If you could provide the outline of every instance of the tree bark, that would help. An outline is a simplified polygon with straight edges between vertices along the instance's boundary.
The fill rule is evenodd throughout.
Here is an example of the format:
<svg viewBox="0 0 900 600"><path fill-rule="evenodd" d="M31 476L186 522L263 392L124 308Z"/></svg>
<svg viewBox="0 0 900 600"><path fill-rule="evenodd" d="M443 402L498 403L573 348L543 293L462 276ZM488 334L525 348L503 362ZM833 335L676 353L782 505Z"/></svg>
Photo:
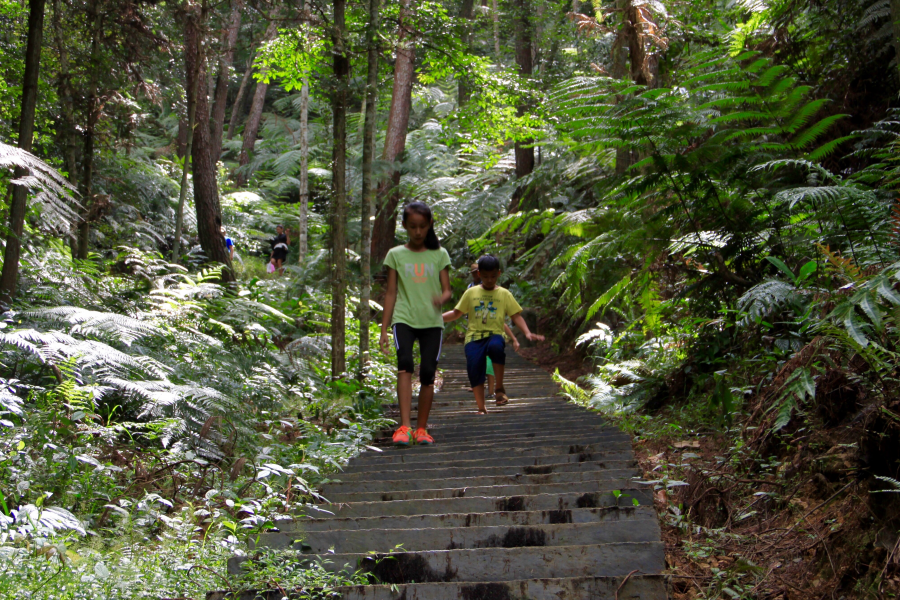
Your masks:
<svg viewBox="0 0 900 600"><path fill-rule="evenodd" d="M209 260L225 265L221 279L225 282L234 281L234 275L221 232L221 209L219 201L216 177L216 166L210 155L211 140L209 126L195 126L192 135L191 160L193 167L193 187L199 240L204 253ZM186 10L184 46L187 90L196 89L205 81L206 73L201 47L201 26L206 14L197 4L188 4ZM207 123L209 118L208 99L206 93L198 93L196 98L188 98L188 112L194 111L196 123Z"/></svg>
<svg viewBox="0 0 900 600"><path fill-rule="evenodd" d="M179 199L176 211L175 229L171 261L179 262L181 247L180 247L183 230L184 209L186 200L188 180L193 144L193 132L196 126L196 111L199 79L195 78L192 89L187 87L187 78L185 90L188 109L188 117L186 129L186 139L183 156L182 174L180 182Z"/></svg>
<svg viewBox="0 0 900 600"><path fill-rule="evenodd" d="M892 22L893 42L895 50L895 60L900 70L900 0L890 0L890 17Z"/></svg>
<svg viewBox="0 0 900 600"><path fill-rule="evenodd" d="M309 147L308 142L308 121L309 87L308 80L304 80L301 89L300 124L300 163L299 186L300 209L299 220L298 251L300 264L305 263L308 252L308 207L309 201L308 168Z"/></svg>
<svg viewBox="0 0 900 600"><path fill-rule="evenodd" d="M523 77L530 78L533 73L532 25L530 15L530 7L527 0L515 0L514 28L515 32L515 54L519 72ZM528 140L516 141L514 150L516 179L520 180L533 172L535 164L535 156L532 144L534 140ZM523 204L527 204L526 189L520 184L513 194L509 208L509 214L518 212ZM517 114L522 117L529 109L528 104L520 104L517 108Z"/></svg>
<svg viewBox="0 0 900 600"><path fill-rule="evenodd" d="M44 0L29 0L28 27L18 141L18 147L30 152L32 148L38 87L41 48L43 42ZM0 305L8 308L15 294L16 289L26 208L27 188L15 185L12 190L12 197L10 207L10 224L4 252L4 261L0 278ZM15 173L16 178L28 175L27 169L16 168Z"/></svg>
<svg viewBox="0 0 900 600"><path fill-rule="evenodd" d="M500 46L499 25L499 13L498 0L492 0L492 11L493 33L494 49L497 65L502 66Z"/></svg>
<svg viewBox="0 0 900 600"><path fill-rule="evenodd" d="M253 59L251 58L243 76L242 81L233 105L226 139L230 140L234 138L238 121L243 111L243 107L247 90L249 89L249 83L251 79L253 71Z"/></svg>
<svg viewBox="0 0 900 600"><path fill-rule="evenodd" d="M215 86L211 121L210 125L211 131L211 156L214 161L218 161L221 153L228 90L235 49L240 28L244 0L232 0L231 6L232 12L223 42L223 50L219 60L217 76Z"/></svg>
<svg viewBox="0 0 900 600"><path fill-rule="evenodd" d="M55 41L57 46L59 65L57 85L57 91L60 101L61 112L60 117L61 124L59 129L60 143L63 149L63 163L66 170L68 181L75 186L77 182L77 129L75 119L74 96L71 77L68 49L60 18L60 9L59 0L53 0L53 25Z"/></svg>
<svg viewBox="0 0 900 600"><path fill-rule="evenodd" d="M342 376L346 370L345 347L346 275L346 146L347 142L346 119L350 64L346 51L346 27L345 16L346 0L333 0L333 16L334 20L332 33L334 86L332 98L333 117L332 214L331 278L332 298L331 329L331 365L332 377L336 379Z"/></svg>
<svg viewBox="0 0 900 600"><path fill-rule="evenodd" d="M100 37L102 33L102 18L98 10L97 1L93 0L90 5L90 17L92 25L91 49L89 63L89 86L87 102L87 121L85 129L83 145L82 170L83 180L82 199L84 208L82 221L79 226L77 257L81 259L87 259L90 231L90 212L93 201L93 172L95 131L100 115L99 88L100 64Z"/></svg>
<svg viewBox="0 0 900 600"><path fill-rule="evenodd" d="M394 163L400 159L405 147L411 107L411 94L415 71L415 49L411 33L408 28L408 22L411 17L410 0L401 0L400 19L398 44L395 50L396 55L391 102L383 155L383 160ZM400 180L400 171L395 168L388 180L379 184L377 193L379 205L373 228L372 251L372 263L381 263L390 249L394 245L396 230L396 213L400 198L397 188Z"/></svg>
<svg viewBox="0 0 900 600"><path fill-rule="evenodd" d="M248 164L256 141L263 111L268 85L260 80L257 84L250 111L243 133L243 143L239 158L239 166L243 167ZM265 40L271 40L277 34L277 23L274 19L270 23L265 35ZM236 181L238 185L245 185L249 178L243 171L237 176Z"/></svg>
<svg viewBox="0 0 900 600"><path fill-rule="evenodd" d="M462 25L461 39L462 45L469 50L471 43L471 33L472 23L474 19L474 0L462 0L460 12L460 16L464 21ZM467 104L471 96L471 90L465 76L460 76L458 82L458 106L461 107Z"/></svg>
<svg viewBox="0 0 900 600"><path fill-rule="evenodd" d="M375 187L373 171L375 147L378 89L378 75L379 59L378 32L380 12L380 0L369 0L369 20L366 31L367 57L368 68L366 89L364 130L363 135L361 223L361 288L359 308L360 329L359 334L359 377L363 378L365 367L369 361L369 335L370 323L372 218L375 200ZM472 0L464 0L471 4Z"/></svg>

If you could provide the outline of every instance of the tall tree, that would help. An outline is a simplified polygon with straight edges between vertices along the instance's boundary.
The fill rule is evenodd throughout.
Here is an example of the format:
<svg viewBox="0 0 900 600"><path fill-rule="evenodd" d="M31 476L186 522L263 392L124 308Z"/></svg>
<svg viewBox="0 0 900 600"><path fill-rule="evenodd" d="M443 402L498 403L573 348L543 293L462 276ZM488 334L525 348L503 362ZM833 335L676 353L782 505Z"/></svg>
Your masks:
<svg viewBox="0 0 900 600"><path fill-rule="evenodd" d="M103 19L105 15L99 9L98 0L91 0L89 7L89 20L91 24L91 45L89 63L89 75L88 94L86 102L87 121L84 133L83 144L82 173L82 195L84 206L83 217L79 227L77 251L77 256L82 259L87 258L90 234L91 210L94 200L94 151L96 128L100 118L101 108L101 102L99 96L99 83L101 64L101 52L100 45L103 28Z"/></svg>
<svg viewBox="0 0 900 600"><path fill-rule="evenodd" d="M210 154L211 143L209 126L195 126L192 133L191 160L193 168L193 184L198 233L201 246L208 259L226 265L222 278L226 281L233 281L234 277L229 254L226 250L221 231L221 212L216 179L216 165ZM205 93L198 93L195 98L188 97L188 113L194 111L196 123L209 123L209 107L205 88L200 88L206 80L205 58L202 52L202 42L203 26L206 20L206 8L189 0L185 4L184 37L184 57L187 89L202 89Z"/></svg>
<svg viewBox="0 0 900 600"><path fill-rule="evenodd" d="M305 263L308 252L308 218L309 190L308 171L309 149L308 135L309 131L308 122L309 110L309 85L308 78L304 78L301 88L300 117L300 158L299 191L300 210L299 215L298 252L300 265Z"/></svg>
<svg viewBox="0 0 900 600"><path fill-rule="evenodd" d="M239 165L242 167L248 164L250 159L250 154L254 147L258 133L268 88L268 84L265 79L260 79L257 84L249 114L244 128L242 148L239 157ZM265 36L266 41L273 39L277 32L277 21L273 19L267 28ZM245 173L240 173L236 179L238 185L245 185L248 179Z"/></svg>
<svg viewBox="0 0 900 600"><path fill-rule="evenodd" d="M244 106L246 94L249 87L253 72L253 62L254 54L248 62L247 67L245 71L233 105L226 138L230 140L234 138L238 122Z"/></svg>
<svg viewBox="0 0 900 600"><path fill-rule="evenodd" d="M210 125L211 131L211 156L214 161L219 161L223 139L223 133L228 91L230 76L241 22L244 0L232 0L230 17L224 35L222 51L219 59L218 70L215 87L212 113Z"/></svg>
<svg viewBox="0 0 900 600"><path fill-rule="evenodd" d="M474 0L462 0L460 11L460 15L462 22L461 40L464 47L469 48L471 41L472 34L471 30L474 17ZM458 83L458 106L464 106L470 100L471 90L465 76L459 78Z"/></svg>
<svg viewBox="0 0 900 600"><path fill-rule="evenodd" d="M43 28L45 5L45 0L29 0L28 26L18 140L18 147L30 152L32 148L38 87L41 48L43 41ZM10 224L5 246L3 267L0 276L0 304L8 306L15 294L16 289L26 208L27 190L24 186L14 185L12 191L12 198L9 211ZM14 177L21 178L28 174L27 169L16 168Z"/></svg>
<svg viewBox="0 0 900 600"><path fill-rule="evenodd" d="M188 115L186 130L184 151L182 157L183 161L179 192L179 199L176 211L175 229L171 260L177 263L180 257L180 248L183 231L183 223L188 183L188 177L191 160L193 144L193 135L191 134L196 126L196 113L199 78L195 78L191 88L185 87Z"/></svg>
<svg viewBox="0 0 900 600"><path fill-rule="evenodd" d="M346 371L345 348L345 320L347 279L346 266L346 229L347 209L346 205L347 97L349 89L350 63L346 47L346 0L333 0L332 52L333 59L334 87L332 97L333 121L332 207L331 238L331 278L332 296L331 337L332 344L331 363L332 377L338 378Z"/></svg>
<svg viewBox="0 0 900 600"><path fill-rule="evenodd" d="M515 56L519 72L523 77L530 78L533 73L532 23L529 0L515 0L514 30L515 34ZM533 141L529 139L515 142L515 169L517 181L533 172L535 160ZM509 208L510 213L518 212L526 191L524 185L519 185L514 192ZM517 113L520 117L525 114L529 108L527 104L521 102L517 107Z"/></svg>
<svg viewBox="0 0 900 600"><path fill-rule="evenodd" d="M60 145L63 149L63 162L69 182L73 184L77 183L77 128L75 120L74 93L72 86L72 77L70 67L68 44L62 23L60 1L52 0L53 14L52 24L58 59L57 86L57 91L60 101L60 123L58 129Z"/></svg>
<svg viewBox="0 0 900 600"><path fill-rule="evenodd" d="M375 147L378 91L378 75L379 57L378 34L380 11L380 0L369 0L369 17L366 30L367 60L366 105L363 140L362 175L361 228L361 289L359 309L360 330L359 335L360 377L369 359L369 328L370 322L372 218L375 200L375 185L373 171Z"/></svg>
<svg viewBox="0 0 900 600"><path fill-rule="evenodd" d="M396 55L391 103L390 107L383 156L383 160L394 163L399 160L405 148L411 107L411 95L415 72L415 49L412 29L410 25L411 17L410 0L401 0L399 20L398 42L395 51ZM394 244L396 232L396 213L400 198L399 189L400 171L395 167L389 178L378 186L378 208L373 228L372 251L372 262L381 263L390 249Z"/></svg>

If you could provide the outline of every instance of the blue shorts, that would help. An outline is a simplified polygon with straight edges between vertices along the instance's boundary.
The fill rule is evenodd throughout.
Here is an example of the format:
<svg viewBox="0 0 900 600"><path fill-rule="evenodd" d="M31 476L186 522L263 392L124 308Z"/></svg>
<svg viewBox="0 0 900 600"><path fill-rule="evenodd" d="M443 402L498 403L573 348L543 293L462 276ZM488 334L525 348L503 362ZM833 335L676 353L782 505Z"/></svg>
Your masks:
<svg viewBox="0 0 900 600"><path fill-rule="evenodd" d="M472 341L465 344L465 351L467 366L467 371L470 383L474 387L484 384L486 380L487 361L488 357L495 365L505 365L505 342L503 336L495 334L481 340Z"/></svg>

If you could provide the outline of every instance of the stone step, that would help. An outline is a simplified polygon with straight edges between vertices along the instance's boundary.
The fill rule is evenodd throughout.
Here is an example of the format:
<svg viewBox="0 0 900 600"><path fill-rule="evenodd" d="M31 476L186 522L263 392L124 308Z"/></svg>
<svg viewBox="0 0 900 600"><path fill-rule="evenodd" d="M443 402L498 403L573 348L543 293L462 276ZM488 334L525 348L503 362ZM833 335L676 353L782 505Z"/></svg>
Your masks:
<svg viewBox="0 0 900 600"><path fill-rule="evenodd" d="M397 470L373 471L366 470L338 473L332 476L332 481L348 482L368 480L372 481L417 478L429 479L471 477L491 477L523 475L547 475L557 473L584 472L610 469L615 470L634 469L637 463L633 459L617 461L560 463L540 466L524 465L493 466L491 460L485 461L488 466L478 467L471 466L461 467L457 466L429 469L420 469L407 464L399 474Z"/></svg>
<svg viewBox="0 0 900 600"><path fill-rule="evenodd" d="M550 429L542 431L520 430L508 433L501 430L480 435L467 436L463 433L448 434L444 437L437 431L429 431L435 441L431 452L438 453L443 451L450 452L481 447L492 448L519 447L538 445L568 443L591 443L603 440L630 442L631 438L619 429L606 426L583 425L564 430ZM391 437L385 436L375 441L381 448L392 447ZM402 451L409 448L397 448Z"/></svg>
<svg viewBox="0 0 900 600"><path fill-rule="evenodd" d="M613 428L605 419L595 415L574 413L562 416L551 416L528 414L515 417L490 413L474 424L470 415L463 419L453 418L443 418L439 415L430 417L428 427L429 433L445 436L449 434L469 434L475 436L498 431L512 432L517 431L531 431L552 429L566 431L571 428L584 425ZM383 435L391 435L397 427L393 427L381 431Z"/></svg>
<svg viewBox="0 0 900 600"><path fill-rule="evenodd" d="M455 468L517 467L524 469L528 467L531 474L545 473L545 468L552 465L588 463L595 462L605 469L605 465L617 462L634 460L629 448L622 448L603 452L582 452L575 454L521 454L491 458L477 458L466 460L444 460L397 462L382 464L366 462L351 462L340 475L351 473L366 473L379 468L378 472L391 471L411 471L442 469L451 464ZM556 448L555 452L564 452L566 448Z"/></svg>
<svg viewBox="0 0 900 600"><path fill-rule="evenodd" d="M331 503L371 502L376 501L386 502L404 500L462 498L467 497L493 495L510 496L523 496L540 494L561 493L571 490L574 486L570 483L556 483L552 484L518 484L487 486L457 487L417 490L374 492L338 492L325 495L326 499ZM635 482L628 478L621 479L580 481L577 488L586 492L606 492L636 486Z"/></svg>
<svg viewBox="0 0 900 600"><path fill-rule="evenodd" d="M307 535L292 533L262 533L258 539L258 545L273 549L291 548L317 554L333 552L338 553L392 552L396 547L408 552L441 549L453 549L580 546L621 542L647 542L659 540L659 524L654 520L635 521L624 520L603 522L571 524L567 523L525 526L497 526L425 529L382 529L317 531Z"/></svg>
<svg viewBox="0 0 900 600"><path fill-rule="evenodd" d="M343 600L586 600L666 600L666 583L662 576L634 574L628 577L601 577L522 579L503 582L429 583L359 586L341 589ZM259 600L282 600L273 594L271 598L262 598ZM206 600L225 600L223 596ZM238 600L256 600L249 596Z"/></svg>
<svg viewBox="0 0 900 600"><path fill-rule="evenodd" d="M539 485L555 483L568 483L598 480L630 480L639 474L636 468L628 469L597 469L556 473L527 475L520 473L508 475L473 477L452 477L424 478L417 472L415 476L392 480L377 479L357 480L342 482L330 482L322 485L321 494L328 497L336 493L379 492L422 490L441 488L472 488L490 486L519 485Z"/></svg>
<svg viewBox="0 0 900 600"><path fill-rule="evenodd" d="M526 576L530 578L595 577L601 576L612 577L624 576L633 571L653 574L661 572L665 567L664 545L660 542L621 542L608 544L549 547L488 548L395 553L389 556L354 553L329 555L325 568L333 572L360 567L364 571L375 575L380 582L388 584L442 582L493 582L512 581Z"/></svg>
<svg viewBox="0 0 900 600"><path fill-rule="evenodd" d="M588 508L573 508L561 510L521 511L499 511L483 513L455 513L435 515L412 515L367 517L351 519L324 519L299 517L295 520L277 521L276 525L280 532L291 534L302 531L307 533L335 529L347 530L358 529L418 529L452 527L524 526L563 523L587 523L636 519L657 519L655 511L650 507L622 506L624 507Z"/></svg>
<svg viewBox="0 0 900 600"><path fill-rule="evenodd" d="M458 452L425 452L421 453L412 451L383 453L384 458L380 461L372 457L363 455L350 461L344 470L349 472L372 469L374 465L380 470L414 465L418 468L432 468L450 465L459 466L487 466L491 464L502 466L511 464L524 465L543 465L566 462L581 462L628 459L633 456L629 443L618 442L614 444L592 444L567 446L563 445L528 448L512 448L488 450L482 449ZM491 460L495 461L487 465L483 463ZM367 454L377 454L371 451Z"/></svg>
<svg viewBox="0 0 900 600"><path fill-rule="evenodd" d="M538 493L534 495L524 495L504 496L495 490L488 496L478 496L468 495L463 497L385 501L369 501L319 505L321 512L316 513L317 518L352 518L386 516L458 513L482 513L498 511L528 511L561 510L576 508L596 508L633 505L632 499L636 499L640 506L652 506L652 491L629 485L618 490L623 494L618 498L610 491L589 492L580 490L563 493Z"/></svg>

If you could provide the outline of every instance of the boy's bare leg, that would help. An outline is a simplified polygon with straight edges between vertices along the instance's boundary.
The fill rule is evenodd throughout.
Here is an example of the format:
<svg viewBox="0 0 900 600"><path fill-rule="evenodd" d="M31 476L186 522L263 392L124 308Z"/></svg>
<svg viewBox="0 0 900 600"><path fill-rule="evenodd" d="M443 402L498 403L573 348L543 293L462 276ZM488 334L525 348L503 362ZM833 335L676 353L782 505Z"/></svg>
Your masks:
<svg viewBox="0 0 900 600"><path fill-rule="evenodd" d="M434 396L434 384L421 387L418 401L417 416L417 428L422 428L427 429L427 423Z"/></svg>
<svg viewBox="0 0 900 600"><path fill-rule="evenodd" d="M504 390L504 381L503 383L505 369L505 365L502 365L494 363L494 368L496 383L495 390L497 389Z"/></svg>
<svg viewBox="0 0 900 600"><path fill-rule="evenodd" d="M473 387L473 391L478 409L478 411L482 413L486 413L485 398L485 388L484 384L483 384Z"/></svg>
<svg viewBox="0 0 900 600"><path fill-rule="evenodd" d="M487 396L489 397L494 394L495 386L495 376L491 375L487 375Z"/></svg>
<svg viewBox="0 0 900 600"><path fill-rule="evenodd" d="M411 403L412 389L411 380L412 374L407 372L398 372L397 394L401 417L401 426L411 427ZM430 399L428 403L430 410Z"/></svg>

